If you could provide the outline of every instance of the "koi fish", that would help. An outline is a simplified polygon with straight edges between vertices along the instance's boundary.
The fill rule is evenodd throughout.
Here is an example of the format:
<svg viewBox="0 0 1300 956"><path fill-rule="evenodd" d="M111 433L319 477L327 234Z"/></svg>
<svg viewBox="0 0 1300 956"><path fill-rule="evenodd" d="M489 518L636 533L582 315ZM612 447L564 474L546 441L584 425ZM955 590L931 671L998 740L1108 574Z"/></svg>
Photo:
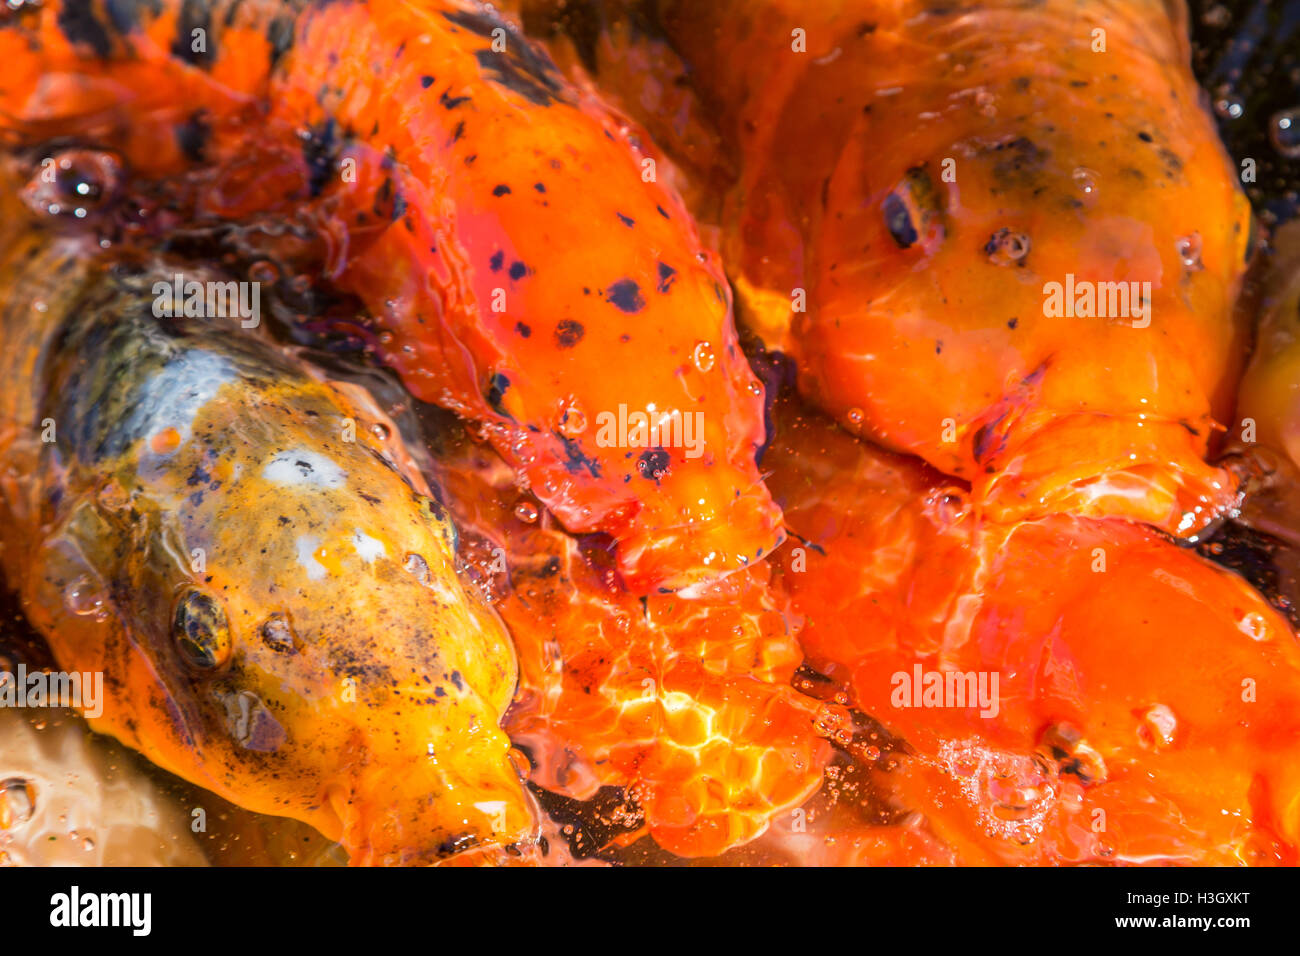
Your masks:
<svg viewBox="0 0 1300 956"><path fill-rule="evenodd" d="M1284 454L1296 468L1300 468L1300 319L1300 224L1293 222L1279 229L1272 244L1271 260L1262 284L1259 319L1254 354L1241 383L1238 401L1238 421L1233 436L1243 446L1260 445Z"/></svg>
<svg viewBox="0 0 1300 956"><path fill-rule="evenodd" d="M434 862L469 848L527 842L533 818L498 722L514 691L518 664L497 615L455 576L454 530L395 437L378 437L393 425L360 392L330 385L247 329L186 317L172 298L175 273L202 284L228 278L177 260L99 260L93 240L27 231L13 238L2 265L3 378L0 500L5 574L63 669L103 675L104 694L90 725L139 751L157 765L252 811L302 820L343 845L357 864Z"/></svg>
<svg viewBox="0 0 1300 956"><path fill-rule="evenodd" d="M640 593L704 582L762 558L781 542L780 519L753 461L764 436L762 390L738 348L729 286L676 194L655 174L655 158L626 120L563 80L548 60L487 6L469 2L212 3L107 4L57 1L13 14L0 31L0 56L9 64L0 85L0 130L21 145L69 135L119 150L130 166L156 175L196 168L195 213L208 219L296 222L327 241L326 262L313 265L343 291L359 296L371 312L370 341L415 396L472 419L571 533L602 532L616 540L623 579ZM624 415L645 417L644 428L601 429Z"/></svg>
<svg viewBox="0 0 1300 956"><path fill-rule="evenodd" d="M932 831L966 862L1295 863L1300 842L1300 654L1290 625L1244 580L1146 528L1128 522L1057 516L1002 527L981 522L962 488L908 459L870 448L823 418L797 414L782 419L764 466L799 544L778 554L782 582L807 620L799 638L813 668L849 688L853 704L905 740L912 755L883 781L914 809L927 815Z"/></svg>
<svg viewBox="0 0 1300 956"><path fill-rule="evenodd" d="M803 394L854 431L968 481L985 515L1008 522L1057 512L1138 520L1189 538L1236 505L1236 479L1204 459L1228 417L1243 353L1245 323L1232 311L1250 246L1250 210L1191 75L1183 5L1147 0L940 5L902 0L842 0L810 7L799 0L702 4L667 1L659 5L662 27L687 64L695 89L735 150L740 171L722 216L723 256L735 284L742 321L797 360Z"/></svg>

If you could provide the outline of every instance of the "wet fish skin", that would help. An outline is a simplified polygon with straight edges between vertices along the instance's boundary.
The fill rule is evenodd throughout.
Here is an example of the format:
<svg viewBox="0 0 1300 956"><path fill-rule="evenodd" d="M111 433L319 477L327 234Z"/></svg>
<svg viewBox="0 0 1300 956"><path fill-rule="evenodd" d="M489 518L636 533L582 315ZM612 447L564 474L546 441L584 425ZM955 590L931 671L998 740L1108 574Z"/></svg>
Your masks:
<svg viewBox="0 0 1300 956"><path fill-rule="evenodd" d="M269 243L265 254L287 268L319 271L366 304L376 352L416 397L471 418L571 533L604 533L616 540L623 583L643 595L707 582L762 559L784 540L779 517L753 460L764 439L762 390L739 350L729 284L672 187L653 172L657 154L639 133L588 90L576 90L492 5L465 0L310 3L303 0L163 0L110 18L85 15L84 4L51 0L0 25L0 138L31 146L64 136L113 148L142 177L164 176L198 217L226 221L300 221L329 248L324 261L288 265L297 243ZM696 439L607 434L600 426L623 409L690 418Z"/></svg>
<svg viewBox="0 0 1300 956"><path fill-rule="evenodd" d="M354 863L430 863L474 846L510 844L528 838L533 822L497 721L515 689L516 661L507 636L491 609L456 580L452 527L425 484L366 427L383 414L309 374L303 366L236 324L155 317L153 283L179 272L203 282L227 277L173 263L102 266L77 241L32 235L19 239L0 269L9 296L0 313L6 383L0 500L5 571L33 624L47 636L61 668L105 673L105 712L95 724L167 769L253 811L299 818L346 846ZM39 438L51 422L53 442Z"/></svg>

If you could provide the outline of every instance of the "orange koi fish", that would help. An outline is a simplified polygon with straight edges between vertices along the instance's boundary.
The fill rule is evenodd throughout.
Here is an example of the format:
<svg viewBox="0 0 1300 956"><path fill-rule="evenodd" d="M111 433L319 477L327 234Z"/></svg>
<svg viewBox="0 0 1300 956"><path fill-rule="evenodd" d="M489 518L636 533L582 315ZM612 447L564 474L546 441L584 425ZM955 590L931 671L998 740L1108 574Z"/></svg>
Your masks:
<svg viewBox="0 0 1300 956"><path fill-rule="evenodd" d="M764 463L799 544L780 552L781 580L806 620L800 639L812 667L851 688L852 702L906 741L914 755L892 774L892 785L930 818L935 833L971 862L1074 862L1295 863L1300 832L1300 657L1291 627L1245 581L1137 524L1059 516L1001 527L981 523L962 490L919 465L872 449L822 419L788 417Z"/></svg>
<svg viewBox="0 0 1300 956"><path fill-rule="evenodd" d="M802 392L853 430L969 481L978 507L991 519L1009 521L1056 513L1130 518L1189 537L1236 504L1234 477L1203 460L1228 417L1245 344L1232 308L1248 253L1251 213L1191 75L1183 5L1150 0L1048 1L1030 5L1014 0L938 5L911 0L838 0L811 6L798 0L699 4L669 0L660 6L664 28L687 62L695 88L732 142L740 172L723 216L724 254L746 323L797 360Z"/></svg>
<svg viewBox="0 0 1300 956"><path fill-rule="evenodd" d="M218 3L57 1L11 15L0 31L0 57L9 64L0 85L0 130L22 145L69 135L119 150L130 167L150 174L196 168L190 200L198 218L298 224L326 240L326 261L312 267L367 304L372 345L417 397L452 409L474 422L569 531L611 535L625 582L641 593L703 582L762 558L781 541L780 520L753 461L764 436L762 390L736 345L729 287L676 195L655 173L655 161L628 122L564 81L547 60L488 7L469 2Z"/></svg>

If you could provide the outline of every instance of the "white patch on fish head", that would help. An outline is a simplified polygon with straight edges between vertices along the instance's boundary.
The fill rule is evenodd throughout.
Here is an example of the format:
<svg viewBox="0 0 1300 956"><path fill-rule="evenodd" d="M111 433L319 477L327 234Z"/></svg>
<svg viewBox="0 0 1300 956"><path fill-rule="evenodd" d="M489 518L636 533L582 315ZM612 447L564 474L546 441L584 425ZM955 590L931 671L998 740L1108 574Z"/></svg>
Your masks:
<svg viewBox="0 0 1300 956"><path fill-rule="evenodd" d="M315 556L321 540L315 536L303 535L296 538L297 560L310 580L316 581L321 580L327 575L328 570Z"/></svg>
<svg viewBox="0 0 1300 956"><path fill-rule="evenodd" d="M380 540L367 535L359 529L354 529L352 540L353 547L363 562L369 564L378 558L387 556L386 548Z"/></svg>
<svg viewBox="0 0 1300 956"><path fill-rule="evenodd" d="M263 468L263 478L274 483L291 486L314 486L322 488L340 488L346 483L345 473L337 463L325 456L308 449L298 448L276 453Z"/></svg>

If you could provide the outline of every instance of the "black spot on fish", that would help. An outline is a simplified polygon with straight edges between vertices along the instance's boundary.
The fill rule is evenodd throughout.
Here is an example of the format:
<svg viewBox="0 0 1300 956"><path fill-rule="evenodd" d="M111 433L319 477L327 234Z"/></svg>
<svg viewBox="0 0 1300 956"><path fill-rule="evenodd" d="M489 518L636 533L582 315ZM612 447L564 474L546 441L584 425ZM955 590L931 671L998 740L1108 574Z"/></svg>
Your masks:
<svg viewBox="0 0 1300 956"><path fill-rule="evenodd" d="M511 264L508 272L510 279L517 281L523 278L529 272L526 264L521 261L517 261Z"/></svg>
<svg viewBox="0 0 1300 956"><path fill-rule="evenodd" d="M302 156L308 171L308 184L311 197L316 197L320 195L336 167L341 144L338 140L335 119L328 117L318 124L308 128L302 140Z"/></svg>
<svg viewBox="0 0 1300 956"><path fill-rule="evenodd" d="M606 295L609 301L623 312L631 314L638 312L645 307L645 301L636 282L625 278L616 282L606 290Z"/></svg>
<svg viewBox="0 0 1300 956"><path fill-rule="evenodd" d="M392 177L386 178L377 192L372 210L377 218L395 221L406 211L407 203L399 189L395 188Z"/></svg>
<svg viewBox="0 0 1300 956"><path fill-rule="evenodd" d="M498 197L511 194L511 190L510 187L504 184L499 184L493 188L492 192L493 196Z"/></svg>
<svg viewBox="0 0 1300 956"><path fill-rule="evenodd" d="M1140 140L1146 143L1153 143L1153 138L1151 134L1145 131L1141 131L1136 134Z"/></svg>
<svg viewBox="0 0 1300 956"><path fill-rule="evenodd" d="M111 40L105 27L96 17L90 0L66 0L60 5L56 21L59 28L70 44L88 46L93 50L96 56L102 59L108 58L112 51Z"/></svg>
<svg viewBox="0 0 1300 956"><path fill-rule="evenodd" d="M676 270L662 262L658 262L657 265L659 281L655 291L661 293L667 293L675 279L676 275Z"/></svg>
<svg viewBox="0 0 1300 956"><path fill-rule="evenodd" d="M422 88L427 89L431 87L435 81L435 77L428 75L421 76L421 84Z"/></svg>
<svg viewBox="0 0 1300 956"><path fill-rule="evenodd" d="M1015 186L1024 187L1035 185L1035 181L1047 159L1049 153L1025 137L1017 137L998 144L992 150L1002 154L994 164L993 171L1003 188Z"/></svg>
<svg viewBox="0 0 1300 956"><path fill-rule="evenodd" d="M458 122L448 142L449 146L457 142L463 137L466 126L465 122L463 120Z"/></svg>
<svg viewBox="0 0 1300 956"><path fill-rule="evenodd" d="M183 0L177 23L176 37L171 48L172 55L185 62L206 69L210 67L216 56L216 38L211 28L211 4L206 0ZM203 31L196 37L195 31ZM201 45L201 49L194 48Z"/></svg>
<svg viewBox="0 0 1300 956"><path fill-rule="evenodd" d="M569 438L554 430L552 433L562 444L565 450L566 456L565 469L572 474L576 474L585 468L592 477L600 477L600 468L598 463L584 454L578 441Z"/></svg>
<svg viewBox="0 0 1300 956"><path fill-rule="evenodd" d="M555 328L555 339L558 347L563 349L572 348L585 336L585 327L575 320L568 319L559 321Z"/></svg>
<svg viewBox="0 0 1300 956"><path fill-rule="evenodd" d="M195 162L203 162L204 152L210 133L210 125L208 121L206 111L200 110L194 113L186 120L175 128L175 133L177 144L186 157Z"/></svg>
<svg viewBox="0 0 1300 956"><path fill-rule="evenodd" d="M212 480L210 474L201 463L195 465L187 479L187 485L191 487L208 483ZM310 473L312 469L307 463L301 462L295 463L300 466L306 465L305 475Z"/></svg>
<svg viewBox="0 0 1300 956"><path fill-rule="evenodd" d="M457 108L465 103L470 101L471 97L467 95L454 97L450 96L450 87L442 93L439 101L442 106L449 110Z"/></svg>
<svg viewBox="0 0 1300 956"><path fill-rule="evenodd" d="M642 478L658 483L662 476L667 473L670 463L670 457L663 447L643 451L636 461L637 469Z"/></svg>
<svg viewBox="0 0 1300 956"><path fill-rule="evenodd" d="M630 228L634 227L635 222L632 218L625 215L620 212L616 212L616 215L621 222L626 226Z"/></svg>
<svg viewBox="0 0 1300 956"><path fill-rule="evenodd" d="M531 335L531 328L526 324L521 321L516 323L515 328L516 332L524 338L529 338Z"/></svg>
<svg viewBox="0 0 1300 956"><path fill-rule="evenodd" d="M1176 153L1166 147L1161 147L1158 151L1161 161L1167 166L1166 174L1171 178L1182 170L1183 163Z"/></svg>
<svg viewBox="0 0 1300 956"><path fill-rule="evenodd" d="M511 384L507 376L498 372L491 377L486 398L490 407L499 414L508 418L512 418L503 406L502 401Z"/></svg>
<svg viewBox="0 0 1300 956"><path fill-rule="evenodd" d="M538 192L543 194L547 192L545 185L541 182L535 183L533 188Z"/></svg>
<svg viewBox="0 0 1300 956"><path fill-rule="evenodd" d="M536 105L546 107L557 101L569 102L562 85L554 75L554 67L525 44L521 44L524 52L512 56L508 47L506 53L497 53L489 49L476 51L475 55L480 67L489 73L489 80L515 92Z"/></svg>
<svg viewBox="0 0 1300 956"><path fill-rule="evenodd" d="M271 50L269 62L273 69L284 54L294 46L294 17L286 14L273 18L267 29L267 39L271 46Z"/></svg>
<svg viewBox="0 0 1300 956"><path fill-rule="evenodd" d="M1001 449L1002 444L996 431L996 426L1001 419L997 421L981 425L972 436L972 453L977 462L983 464L992 454Z"/></svg>
<svg viewBox="0 0 1300 956"><path fill-rule="evenodd" d="M489 265L492 272L498 272L502 269L504 261L504 251L498 250L489 258Z"/></svg>
<svg viewBox="0 0 1300 956"><path fill-rule="evenodd" d="M664 219L669 220L672 218L667 211L661 206L657 205L656 208L659 213Z"/></svg>

